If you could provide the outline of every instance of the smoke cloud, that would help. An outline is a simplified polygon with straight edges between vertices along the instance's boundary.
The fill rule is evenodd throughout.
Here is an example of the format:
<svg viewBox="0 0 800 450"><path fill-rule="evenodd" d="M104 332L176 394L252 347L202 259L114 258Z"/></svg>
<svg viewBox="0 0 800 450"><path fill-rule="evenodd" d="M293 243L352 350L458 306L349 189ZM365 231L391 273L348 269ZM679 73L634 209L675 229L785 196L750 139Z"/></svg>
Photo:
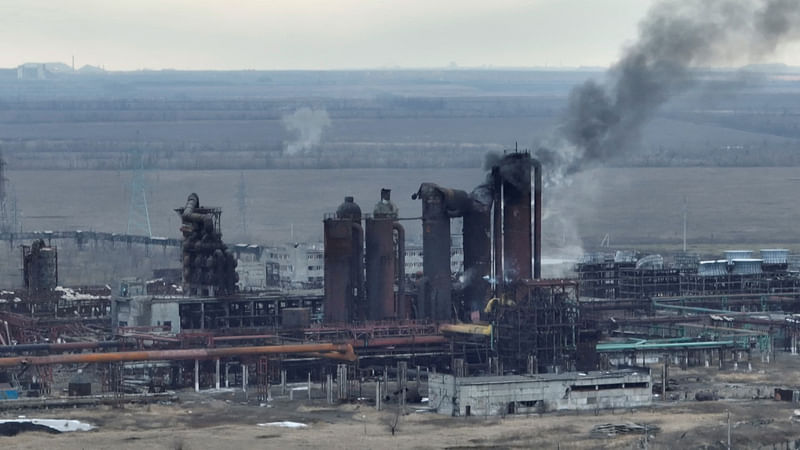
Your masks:
<svg viewBox="0 0 800 450"><path fill-rule="evenodd" d="M783 43L800 37L800 0L665 0L655 4L641 23L637 40L625 49L621 58L608 72L604 82L589 81L573 89L569 97L566 112L556 132L534 152L546 169L547 185L560 184L573 174L623 154L638 142L643 125L649 121L657 109L671 98L689 89L695 81L693 69L701 67L761 62Z"/></svg>
<svg viewBox="0 0 800 450"><path fill-rule="evenodd" d="M324 130L331 125L330 117L325 109L313 109L306 107L298 108L294 113L282 116L282 122L286 130L290 133L296 136L295 141L287 143L284 152L287 155L294 155L306 153L319 144L321 140Z"/></svg>

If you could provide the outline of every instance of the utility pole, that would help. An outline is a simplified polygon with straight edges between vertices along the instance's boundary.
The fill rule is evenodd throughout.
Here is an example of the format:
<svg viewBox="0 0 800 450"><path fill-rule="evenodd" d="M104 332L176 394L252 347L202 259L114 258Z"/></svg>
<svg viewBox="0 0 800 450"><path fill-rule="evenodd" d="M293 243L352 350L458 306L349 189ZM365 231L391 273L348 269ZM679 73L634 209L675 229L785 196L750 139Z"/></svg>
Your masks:
<svg viewBox="0 0 800 450"><path fill-rule="evenodd" d="M730 416L730 412L728 409L727 414L727 449L730 450L732 449L731 444L731 425Z"/></svg>

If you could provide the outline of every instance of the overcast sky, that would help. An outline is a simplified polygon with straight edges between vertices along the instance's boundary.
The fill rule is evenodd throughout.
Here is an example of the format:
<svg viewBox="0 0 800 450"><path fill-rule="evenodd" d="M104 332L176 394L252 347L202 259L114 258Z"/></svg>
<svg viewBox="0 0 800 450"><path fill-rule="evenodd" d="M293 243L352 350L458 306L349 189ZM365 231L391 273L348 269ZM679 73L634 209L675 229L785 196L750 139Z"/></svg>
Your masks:
<svg viewBox="0 0 800 450"><path fill-rule="evenodd" d="M0 67L14 67L24 62L69 62L74 54L77 68L85 64L103 66L108 70L162 69L328 69L400 67L442 67L454 63L462 67L607 66L619 57L621 47L635 38L637 23L654 0L319 0L0 0ZM800 64L800 48L785 49L773 60L790 64Z"/></svg>

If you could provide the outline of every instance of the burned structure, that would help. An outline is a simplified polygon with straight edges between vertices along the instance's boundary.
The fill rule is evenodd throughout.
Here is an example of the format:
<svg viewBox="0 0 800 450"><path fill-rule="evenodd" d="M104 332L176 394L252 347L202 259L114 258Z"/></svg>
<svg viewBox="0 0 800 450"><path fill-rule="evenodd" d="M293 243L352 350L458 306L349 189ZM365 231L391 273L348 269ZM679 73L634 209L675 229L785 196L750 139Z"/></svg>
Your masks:
<svg viewBox="0 0 800 450"><path fill-rule="evenodd" d="M189 294L213 297L219 295L230 295L235 292L238 277L235 271L237 261L222 241L222 236L220 227L221 215L221 209L215 208L201 207L198 195L192 192L188 198L185 207L174 210L180 215L182 222L181 231L183 235L182 252L183 282L185 292Z"/></svg>
<svg viewBox="0 0 800 450"><path fill-rule="evenodd" d="M44 240L40 239L35 241L30 245L22 245L23 275L25 288L30 292L37 292L55 289L58 284L58 254L57 247L53 246L47 245Z"/></svg>
<svg viewBox="0 0 800 450"><path fill-rule="evenodd" d="M514 152L504 156L491 166L486 182L475 188L471 193L442 187L432 183L423 183L414 197L422 200L424 287L418 302L422 314L435 320L447 320L454 316L464 320L477 319L489 298L490 287L494 296L501 294L505 286L520 280L539 279L541 274L541 165L527 153ZM450 247L450 218L463 217L464 276L459 285L461 304L453 305L453 284L449 269ZM532 172L534 176L533 200L531 185Z"/></svg>

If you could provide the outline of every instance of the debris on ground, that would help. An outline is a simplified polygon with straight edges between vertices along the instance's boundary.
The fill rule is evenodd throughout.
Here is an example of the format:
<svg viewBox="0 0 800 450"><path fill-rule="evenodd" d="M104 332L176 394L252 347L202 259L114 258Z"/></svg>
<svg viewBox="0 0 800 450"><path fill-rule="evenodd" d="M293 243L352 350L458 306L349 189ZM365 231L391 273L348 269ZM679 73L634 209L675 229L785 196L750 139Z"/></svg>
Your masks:
<svg viewBox="0 0 800 450"><path fill-rule="evenodd" d="M622 434L653 434L657 433L661 430L658 426L646 424L629 423L615 424L599 424L594 426L591 431L591 434L596 437L613 437Z"/></svg>

